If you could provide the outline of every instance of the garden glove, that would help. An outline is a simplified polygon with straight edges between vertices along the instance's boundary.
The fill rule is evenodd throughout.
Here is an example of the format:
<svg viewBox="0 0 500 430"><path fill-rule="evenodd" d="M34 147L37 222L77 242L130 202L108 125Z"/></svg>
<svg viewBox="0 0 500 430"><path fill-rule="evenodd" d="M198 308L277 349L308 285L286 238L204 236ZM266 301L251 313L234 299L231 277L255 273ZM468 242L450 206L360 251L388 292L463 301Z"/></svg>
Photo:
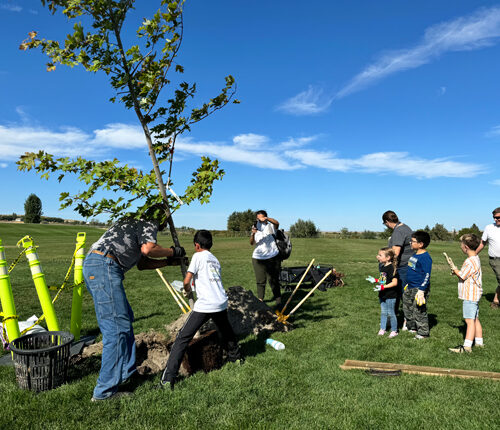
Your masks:
<svg viewBox="0 0 500 430"><path fill-rule="evenodd" d="M374 287L373 291L378 292L383 291L384 289L384 285L380 284L376 284Z"/></svg>
<svg viewBox="0 0 500 430"><path fill-rule="evenodd" d="M367 281L371 283L375 283L376 281L376 279L371 276L368 276L366 279Z"/></svg>
<svg viewBox="0 0 500 430"><path fill-rule="evenodd" d="M186 255L185 249L182 247L176 247L172 246L171 248L173 251L173 257L178 258L178 257L182 257Z"/></svg>
<svg viewBox="0 0 500 430"><path fill-rule="evenodd" d="M417 306L421 306L425 304L426 302L424 295L424 291L419 289L415 297L415 298L417 305Z"/></svg>

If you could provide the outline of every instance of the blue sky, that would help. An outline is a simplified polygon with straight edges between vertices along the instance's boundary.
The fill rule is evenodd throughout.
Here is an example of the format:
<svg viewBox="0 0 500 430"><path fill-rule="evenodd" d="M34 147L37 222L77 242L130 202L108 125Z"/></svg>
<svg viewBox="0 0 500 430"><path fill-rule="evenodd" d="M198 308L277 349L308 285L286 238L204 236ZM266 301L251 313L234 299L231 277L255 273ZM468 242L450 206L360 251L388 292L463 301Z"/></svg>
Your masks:
<svg viewBox="0 0 500 430"><path fill-rule="evenodd" d="M228 215L235 210L265 209L286 228L300 218L313 220L321 230L382 230L381 213L391 208L413 229L442 222L449 229L477 224L482 228L491 220L491 210L500 205L500 79L500 3L485 1L335 1L286 1L248 2L192 0L186 3L184 39L178 62L185 67L184 79L198 84L197 104L215 96L229 73L237 79L239 105L231 105L198 124L177 142L173 176L175 192L182 193L202 154L219 159L227 175L215 185L211 204L183 207L174 215L175 225L224 230ZM150 159L134 113L107 101L113 94L106 76L60 66L52 73L45 72L46 59L41 53L17 49L29 31L35 30L41 38L62 39L72 28L63 16L52 16L35 0L0 0L0 35L2 54L0 65L0 180L3 185L0 213L23 213L24 199L34 191L42 200L45 215L81 219L70 210L59 211L59 192L82 189L76 180L42 180L33 174L18 172L15 163L21 153L42 149L59 156L82 156L100 160L114 158L150 170ZM131 25L152 12L154 0L143 1L129 20ZM133 41L134 24L125 30Z"/></svg>

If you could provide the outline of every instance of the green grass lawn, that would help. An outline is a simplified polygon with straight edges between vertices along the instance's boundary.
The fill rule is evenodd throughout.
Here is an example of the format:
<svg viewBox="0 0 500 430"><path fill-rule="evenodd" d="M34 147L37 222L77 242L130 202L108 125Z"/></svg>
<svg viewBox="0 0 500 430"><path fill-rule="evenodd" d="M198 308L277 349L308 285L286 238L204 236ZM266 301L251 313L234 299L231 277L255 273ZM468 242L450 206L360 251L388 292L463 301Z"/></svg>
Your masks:
<svg viewBox="0 0 500 430"><path fill-rule="evenodd" d="M431 243L429 251L434 261L431 293L428 306L431 324L431 338L419 341L404 332L394 339L376 336L379 326L379 306L377 296L364 278L377 272L376 252L386 243L378 240L294 239L292 257L284 263L289 266L307 265L313 256L317 262L333 264L338 271L345 273L346 287L315 293L293 316L294 330L288 333L277 333L272 336L287 345L285 350L277 351L265 346L264 339L252 336L242 339L241 346L248 359L243 366L228 364L221 369L207 374L199 373L180 382L174 392L153 390L159 377L147 378L137 386L133 397L97 404L89 403L101 360L92 360L83 368L71 369L69 383L57 389L37 394L21 390L17 386L13 368L0 367L0 428L41 429L93 428L128 429L254 428L425 429L500 429L498 409L500 386L498 381L410 375L388 378L370 376L361 371L343 371L338 367L347 359L376 361L500 372L500 311L489 308L496 284L485 253L482 253L484 294L480 304L480 317L484 330L485 348L466 355L455 355L446 349L463 342L464 326L455 278L451 277L442 252L446 251L459 265L464 259L457 243ZM30 234L39 246L38 253L49 285L61 283L70 262L77 231L87 231L87 247L102 234L102 230L70 226L0 224L0 237L6 247L7 258L10 263L20 251L14 245L23 235ZM155 272L142 272L132 269L126 276L125 287L136 318L134 328L136 333L152 329L164 331L164 326L178 317L180 312ZM216 238L212 252L221 260L224 286L240 285L255 292L250 246L247 238ZM41 313L25 257L11 275L17 311L22 320ZM90 296L85 290L82 335L99 333ZM70 330L71 291L66 291L55 304L62 330ZM169 280L180 279L180 269L172 268L166 272ZM192 252L192 237L180 237L190 256ZM161 236L160 243L170 245L168 236ZM300 290L292 306L307 292Z"/></svg>

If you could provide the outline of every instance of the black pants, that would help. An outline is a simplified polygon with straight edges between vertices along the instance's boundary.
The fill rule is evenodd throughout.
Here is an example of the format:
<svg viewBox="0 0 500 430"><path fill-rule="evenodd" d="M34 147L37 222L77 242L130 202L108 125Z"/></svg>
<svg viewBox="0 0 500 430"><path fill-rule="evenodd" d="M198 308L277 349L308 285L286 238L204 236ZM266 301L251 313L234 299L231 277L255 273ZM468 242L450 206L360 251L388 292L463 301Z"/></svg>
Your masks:
<svg viewBox="0 0 500 430"><path fill-rule="evenodd" d="M266 281L268 281L272 291L274 300L281 297L279 278L281 263L278 255L269 259L262 260L253 258L252 261L256 279L257 289L257 294L259 299L264 300L265 292Z"/></svg>
<svg viewBox="0 0 500 430"><path fill-rule="evenodd" d="M168 382L175 381L185 352L191 340L202 325L210 318L214 321L222 341L226 344L228 352L228 357L231 362L241 358L241 355L237 341L231 326L229 322L226 310L214 313L204 313L193 311L190 313L184 325L178 334L171 351L165 368L162 375L162 382Z"/></svg>

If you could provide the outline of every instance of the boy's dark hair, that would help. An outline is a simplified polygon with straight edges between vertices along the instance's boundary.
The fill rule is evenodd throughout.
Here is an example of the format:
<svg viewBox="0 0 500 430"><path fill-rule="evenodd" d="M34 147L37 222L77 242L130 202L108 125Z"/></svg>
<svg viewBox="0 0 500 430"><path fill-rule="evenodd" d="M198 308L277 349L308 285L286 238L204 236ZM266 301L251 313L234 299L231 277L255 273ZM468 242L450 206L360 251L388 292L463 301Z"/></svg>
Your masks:
<svg viewBox="0 0 500 430"><path fill-rule="evenodd" d="M257 215L261 214L264 215L266 217L268 216L266 211L264 210L259 210L254 214Z"/></svg>
<svg viewBox="0 0 500 430"><path fill-rule="evenodd" d="M430 242L431 241L430 236L427 232L422 230L418 230L413 233L411 237L417 240L417 242L424 244L423 248L426 249Z"/></svg>
<svg viewBox="0 0 500 430"><path fill-rule="evenodd" d="M382 215L382 219L385 224L385 222L398 223L399 221L398 217L394 211L388 210Z"/></svg>
<svg viewBox="0 0 500 430"><path fill-rule="evenodd" d="M500 207L495 208L492 212L493 216L494 216L499 213L500 213Z"/></svg>
<svg viewBox="0 0 500 430"><path fill-rule="evenodd" d="M210 250L213 244L212 236L209 230L199 230L195 233L193 241L194 244L198 243L202 249L209 250Z"/></svg>
<svg viewBox="0 0 500 430"><path fill-rule="evenodd" d="M470 249L474 251L476 251L479 246L481 242L480 238L474 234L465 234L460 237L460 241Z"/></svg>

